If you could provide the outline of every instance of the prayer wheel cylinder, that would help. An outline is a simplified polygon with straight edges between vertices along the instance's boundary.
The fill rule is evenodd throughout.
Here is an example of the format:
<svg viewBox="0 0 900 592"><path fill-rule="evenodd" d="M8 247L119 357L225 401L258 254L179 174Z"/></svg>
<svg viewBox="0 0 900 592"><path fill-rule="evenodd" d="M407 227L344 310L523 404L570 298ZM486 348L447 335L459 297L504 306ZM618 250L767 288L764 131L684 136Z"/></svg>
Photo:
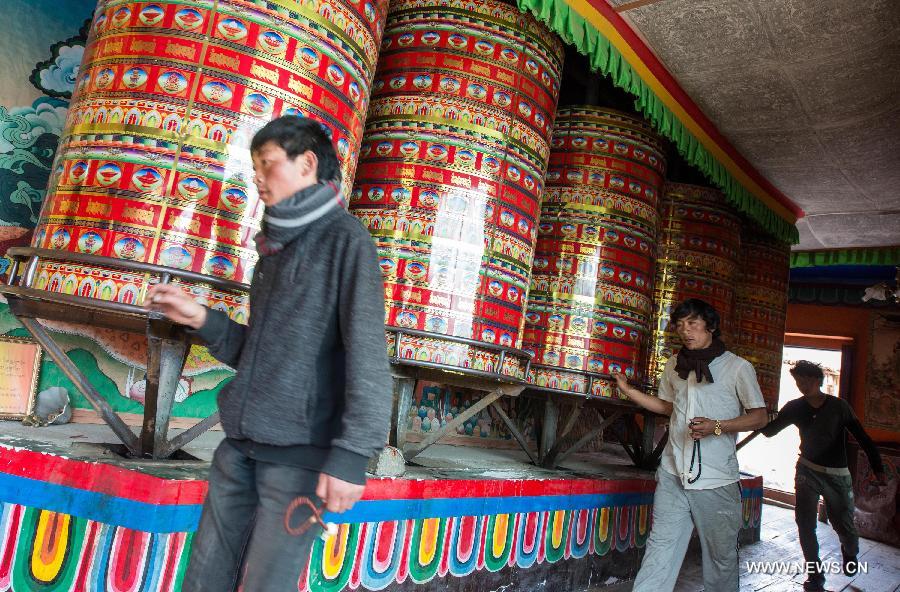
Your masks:
<svg viewBox="0 0 900 592"><path fill-rule="evenodd" d="M628 377L640 381L645 377L647 342L651 331L653 283L659 218L657 203L664 181L665 163L662 140L646 122L625 114L596 107L565 107L558 110L542 207L528 303L523 347L534 355L530 381L543 388L607 397L616 396L609 378L595 375L623 371Z"/></svg>
<svg viewBox="0 0 900 592"><path fill-rule="evenodd" d="M667 183L665 188L660 210L662 217L654 293L655 309L655 326L649 356L649 379L654 383L658 380L668 359L680 345L680 340L669 322L670 314L680 303L689 298L698 298L714 305L721 318L721 332L726 344L734 346L729 340L733 337L735 296L738 265L740 261L741 221L725 201L724 194L715 189L687 184Z"/></svg>
<svg viewBox="0 0 900 592"><path fill-rule="evenodd" d="M350 209L368 227L376 242L384 275L390 352L398 358L523 377L528 356L497 350L519 346L544 174L548 162L550 137L558 96L564 46L557 37L530 15L499 1L483 0L454 3L401 0L391 3Z"/></svg>
<svg viewBox="0 0 900 592"><path fill-rule="evenodd" d="M152 276L117 267L128 262L147 263L249 284L257 257L253 241L262 209L252 182L249 142L256 130L274 117L289 114L315 118L330 132L339 154L345 193L349 195L387 8L387 0L325 1L313 5L282 0L270 2L219 0L214 3L104 1L97 8L49 188L32 246L107 258L110 264L85 265L48 258L41 260L34 287L129 304L138 303ZM240 290L214 290L200 282L183 286L195 296L241 320L247 317L246 295Z"/></svg>
<svg viewBox="0 0 900 592"><path fill-rule="evenodd" d="M790 246L786 243L766 238L759 232L749 232L745 229L741 246L741 274L738 280L736 298L736 313L738 329L735 341L735 352L753 364L769 412L777 411L780 386L787 307L790 266Z"/></svg>

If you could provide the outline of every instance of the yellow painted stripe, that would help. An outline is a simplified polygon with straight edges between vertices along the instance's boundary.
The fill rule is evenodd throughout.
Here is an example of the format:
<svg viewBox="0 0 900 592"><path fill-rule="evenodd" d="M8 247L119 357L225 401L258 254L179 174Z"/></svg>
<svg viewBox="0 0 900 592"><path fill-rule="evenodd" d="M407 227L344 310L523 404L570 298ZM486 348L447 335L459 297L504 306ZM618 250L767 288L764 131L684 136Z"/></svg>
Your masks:
<svg viewBox="0 0 900 592"><path fill-rule="evenodd" d="M42 510L39 517L31 561L31 573L38 582L51 582L57 577L61 569L69 543L68 537L70 516L65 514Z"/></svg>
<svg viewBox="0 0 900 592"><path fill-rule="evenodd" d="M425 566L429 565L434 561L438 546L438 540L437 540L440 524L440 518L428 518L423 519L419 552L419 561L420 565Z"/></svg>
<svg viewBox="0 0 900 592"><path fill-rule="evenodd" d="M795 215L759 185L712 139L671 94L610 22L586 0L566 0L567 4L578 13L613 45L639 76L671 111L675 116L726 169L745 187L778 215L793 224L797 219Z"/></svg>
<svg viewBox="0 0 900 592"><path fill-rule="evenodd" d="M500 514L495 517L492 545L492 551L493 557L498 558L502 556L506 548L507 540L509 518L509 514Z"/></svg>
<svg viewBox="0 0 900 592"><path fill-rule="evenodd" d="M554 548L559 548L563 543L565 519L566 511L564 510L558 510L554 512L554 522L551 537L551 543Z"/></svg>
<svg viewBox="0 0 900 592"><path fill-rule="evenodd" d="M344 564L347 547L347 541L349 533L349 525L345 524L341 524L337 535L329 537L325 540L325 546L322 557L322 570L323 574L327 580L332 580L338 577Z"/></svg>

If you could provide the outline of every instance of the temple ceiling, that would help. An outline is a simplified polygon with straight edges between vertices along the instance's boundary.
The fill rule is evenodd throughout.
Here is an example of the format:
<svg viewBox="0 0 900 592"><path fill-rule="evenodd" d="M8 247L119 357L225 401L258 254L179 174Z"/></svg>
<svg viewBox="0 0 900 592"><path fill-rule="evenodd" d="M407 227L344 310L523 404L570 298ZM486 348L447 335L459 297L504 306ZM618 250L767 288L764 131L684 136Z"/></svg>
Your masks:
<svg viewBox="0 0 900 592"><path fill-rule="evenodd" d="M641 36L687 92L726 137L766 178L806 212L798 224L800 239L799 250L900 245L900 35L900 2L885 0L608 0Z"/></svg>

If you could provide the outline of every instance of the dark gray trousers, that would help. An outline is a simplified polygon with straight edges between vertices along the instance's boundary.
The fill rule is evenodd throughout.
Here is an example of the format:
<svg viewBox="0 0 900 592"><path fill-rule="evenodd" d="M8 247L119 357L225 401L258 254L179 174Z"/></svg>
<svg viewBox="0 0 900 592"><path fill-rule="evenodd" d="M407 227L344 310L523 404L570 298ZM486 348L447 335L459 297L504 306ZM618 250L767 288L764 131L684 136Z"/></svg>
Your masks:
<svg viewBox="0 0 900 592"><path fill-rule="evenodd" d="M816 534L818 509L818 503L820 496L824 499L828 518L839 538L844 554L850 556L857 556L859 549L859 537L854 521L854 501L851 476L847 475L832 475L819 472L798 463L796 468L795 483L795 519L798 530L798 536L806 563L819 561L819 547Z"/></svg>
<svg viewBox="0 0 900 592"><path fill-rule="evenodd" d="M306 496L318 503L314 495L320 473L297 467L257 461L247 456L224 440L215 451L209 479L209 490L203 508L199 528L193 539L191 556L182 587L182 592L229 592L238 589L238 579L242 592L296 592L299 578L308 562L312 543L323 530L316 524L300 537L287 534L283 524L285 509L296 496ZM305 506L294 513L291 525L297 526L311 515Z"/></svg>

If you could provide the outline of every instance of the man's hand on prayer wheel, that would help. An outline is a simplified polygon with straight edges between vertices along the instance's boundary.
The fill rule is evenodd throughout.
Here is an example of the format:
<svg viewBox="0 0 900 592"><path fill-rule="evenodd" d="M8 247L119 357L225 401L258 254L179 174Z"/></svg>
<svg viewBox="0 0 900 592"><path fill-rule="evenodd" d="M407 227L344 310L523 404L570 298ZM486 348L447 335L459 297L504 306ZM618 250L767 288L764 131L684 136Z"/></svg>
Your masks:
<svg viewBox="0 0 900 592"><path fill-rule="evenodd" d="M145 305L152 310L161 312L172 321L189 326L194 329L200 329L206 321L207 309L196 302L179 287L175 285L165 284L158 284L150 287L145 300Z"/></svg>

